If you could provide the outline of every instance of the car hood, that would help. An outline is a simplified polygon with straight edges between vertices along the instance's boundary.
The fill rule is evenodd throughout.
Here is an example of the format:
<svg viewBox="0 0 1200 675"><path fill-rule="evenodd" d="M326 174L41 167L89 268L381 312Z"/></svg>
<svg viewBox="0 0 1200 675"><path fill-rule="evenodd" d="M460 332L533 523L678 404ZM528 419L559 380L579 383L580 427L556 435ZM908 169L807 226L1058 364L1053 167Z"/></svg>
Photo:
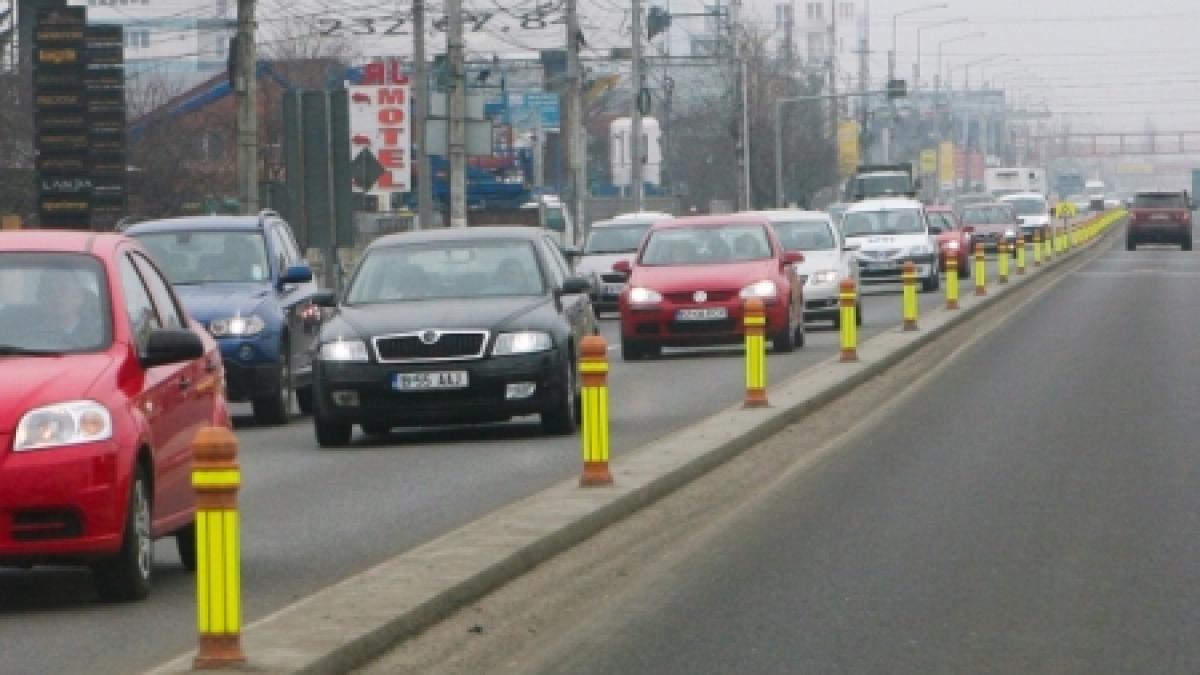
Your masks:
<svg viewBox="0 0 1200 675"><path fill-rule="evenodd" d="M818 251L802 251L804 262L793 265L797 274L809 276L819 271L828 270L839 270L843 267L840 252L835 250L820 250Z"/></svg>
<svg viewBox="0 0 1200 675"><path fill-rule="evenodd" d="M552 300L546 296L525 297L496 297L481 299L416 301L372 304L340 307L338 313L322 330L322 340L335 339L340 336L370 337L379 335L432 329L441 330L494 330L504 328L541 307L548 305Z"/></svg>
<svg viewBox="0 0 1200 675"><path fill-rule="evenodd" d="M675 292L705 289L732 289L739 290L752 283L766 279L776 279L779 275L774 258L768 260L712 265L648 266L635 266L630 282L631 286L643 286L662 292Z"/></svg>
<svg viewBox="0 0 1200 675"><path fill-rule="evenodd" d="M858 243L860 247L858 252L885 250L905 249L922 244L932 244L929 235L922 233L914 233L912 234L890 235L848 236L847 241Z"/></svg>
<svg viewBox="0 0 1200 675"><path fill-rule="evenodd" d="M621 261L632 261L637 252L629 252L627 253L599 254L589 254L582 257L577 261L575 266L576 274L580 276L600 275L613 272L612 267L614 263Z"/></svg>
<svg viewBox="0 0 1200 675"><path fill-rule="evenodd" d="M270 285L258 283L219 283L209 284L177 285L175 290L188 312L199 322L206 323L214 319L238 315L243 316L253 314L273 293Z"/></svg>
<svg viewBox="0 0 1200 675"><path fill-rule="evenodd" d="M1015 223L997 224L985 224L973 225L976 234L993 235L1002 235L1008 231L1012 231L1017 229L1019 225Z"/></svg>
<svg viewBox="0 0 1200 675"><path fill-rule="evenodd" d="M12 433L24 413L36 407L69 400L75 400L88 396L90 388L113 361L113 357L107 353L95 354L75 354L58 357L0 357L0 372L4 373L5 386L0 387L0 433Z"/></svg>

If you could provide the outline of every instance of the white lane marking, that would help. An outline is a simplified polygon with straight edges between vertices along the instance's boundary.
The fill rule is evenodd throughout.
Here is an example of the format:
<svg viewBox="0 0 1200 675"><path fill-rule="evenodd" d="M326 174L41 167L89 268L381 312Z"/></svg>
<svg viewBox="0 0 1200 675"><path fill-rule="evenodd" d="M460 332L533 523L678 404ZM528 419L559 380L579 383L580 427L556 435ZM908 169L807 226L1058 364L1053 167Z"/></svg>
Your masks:
<svg viewBox="0 0 1200 675"><path fill-rule="evenodd" d="M1200 278L1200 271L1187 272L1157 269L1132 269L1134 270L1111 271L1097 271L1093 270L1076 272L1075 276L1099 278L1121 278L1144 277L1189 278Z"/></svg>

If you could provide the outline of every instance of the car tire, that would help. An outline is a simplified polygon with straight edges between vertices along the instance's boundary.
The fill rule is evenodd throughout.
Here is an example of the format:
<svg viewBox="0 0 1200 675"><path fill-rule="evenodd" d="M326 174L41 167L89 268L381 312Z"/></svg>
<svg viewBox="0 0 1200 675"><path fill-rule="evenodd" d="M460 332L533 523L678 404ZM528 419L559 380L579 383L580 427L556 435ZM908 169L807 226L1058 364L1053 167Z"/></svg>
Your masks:
<svg viewBox="0 0 1200 675"><path fill-rule="evenodd" d="M796 327L793 340L795 348L804 348L806 341L806 328L803 320L801 320Z"/></svg>
<svg viewBox="0 0 1200 675"><path fill-rule="evenodd" d="M863 322L863 312L861 302L856 302L855 311L855 320L856 326L862 327Z"/></svg>
<svg viewBox="0 0 1200 675"><path fill-rule="evenodd" d="M197 568L197 554L196 527L194 522L174 532L177 548L182 566L189 572L195 572Z"/></svg>
<svg viewBox="0 0 1200 675"><path fill-rule="evenodd" d="M782 330L771 334L769 338L772 344L772 351L775 353L789 353L795 350L795 329L792 325L791 320L791 313L789 308L788 317L788 323Z"/></svg>
<svg viewBox="0 0 1200 675"><path fill-rule="evenodd" d="M279 368L279 388L270 395L253 399L252 406L255 419L259 424L281 425L287 423L291 415L294 390L293 385L290 358L286 342L279 348L282 358Z"/></svg>
<svg viewBox="0 0 1200 675"><path fill-rule="evenodd" d="M1135 251L1137 246L1136 242L1133 239L1127 238L1126 243L1126 251Z"/></svg>
<svg viewBox="0 0 1200 675"><path fill-rule="evenodd" d="M564 384L563 388L540 415L542 430L548 435L566 435L573 434L576 430L578 425L579 397L579 380L574 361L568 358L566 364L563 375Z"/></svg>
<svg viewBox="0 0 1200 675"><path fill-rule="evenodd" d="M971 277L971 265L969 260L966 262L962 262L959 266L957 270L957 275L959 279L965 279Z"/></svg>
<svg viewBox="0 0 1200 675"><path fill-rule="evenodd" d="M311 416L313 412L313 390L311 385L296 389L296 395L297 405L300 413L305 416Z"/></svg>
<svg viewBox="0 0 1200 675"><path fill-rule="evenodd" d="M108 602L128 602L144 599L150 593L153 565L152 512L148 478L144 469L140 466L135 470L131 483L121 548L113 558L94 564L91 569L95 586L101 599Z"/></svg>
<svg viewBox="0 0 1200 675"><path fill-rule="evenodd" d="M342 422L337 422L323 418L318 413L314 418L314 429L318 445L323 448L332 448L348 446L352 436L353 428L350 423Z"/></svg>
<svg viewBox="0 0 1200 675"><path fill-rule="evenodd" d="M921 280L921 287L920 291L923 293L933 292L939 290L940 286L940 276L935 273L931 276Z"/></svg>
<svg viewBox="0 0 1200 675"><path fill-rule="evenodd" d="M1189 236L1189 238L1185 239L1181 242L1181 250L1186 251L1192 251L1192 240Z"/></svg>

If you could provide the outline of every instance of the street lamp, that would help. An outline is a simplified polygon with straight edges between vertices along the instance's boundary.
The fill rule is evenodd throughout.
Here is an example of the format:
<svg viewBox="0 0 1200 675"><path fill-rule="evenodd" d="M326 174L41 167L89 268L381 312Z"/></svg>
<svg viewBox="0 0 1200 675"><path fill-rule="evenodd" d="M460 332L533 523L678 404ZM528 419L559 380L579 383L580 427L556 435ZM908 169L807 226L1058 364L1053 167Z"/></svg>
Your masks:
<svg viewBox="0 0 1200 675"><path fill-rule="evenodd" d="M942 71L942 47L946 44L963 40L985 36L985 33L981 31L971 33L957 36L943 40L938 43L937 56L937 88L941 89Z"/></svg>
<svg viewBox="0 0 1200 675"><path fill-rule="evenodd" d="M949 25L968 23L968 17L957 17L955 18L930 24L926 24L916 28L917 40L916 60L914 64L913 83L913 89L919 88L920 84L921 66L922 53L921 46L921 34L923 30L941 27Z"/></svg>
<svg viewBox="0 0 1200 675"><path fill-rule="evenodd" d="M909 9L893 14L892 19L892 46L889 55L889 79L895 79L896 50L897 40L897 20L901 16L938 9L944 9L948 7L948 3L938 3Z"/></svg>
<svg viewBox="0 0 1200 675"><path fill-rule="evenodd" d="M964 75L964 90L969 90L969 67L989 62L1002 57L1004 54L992 54L969 62L963 65Z"/></svg>

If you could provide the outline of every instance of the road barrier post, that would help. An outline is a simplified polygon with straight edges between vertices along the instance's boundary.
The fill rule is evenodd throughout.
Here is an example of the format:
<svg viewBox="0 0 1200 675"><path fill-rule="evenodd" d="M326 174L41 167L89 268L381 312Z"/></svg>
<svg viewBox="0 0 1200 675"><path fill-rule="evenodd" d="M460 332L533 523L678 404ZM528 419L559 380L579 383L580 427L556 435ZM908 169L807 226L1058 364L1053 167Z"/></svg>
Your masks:
<svg viewBox="0 0 1200 675"><path fill-rule="evenodd" d="M902 275L902 289L903 331L915 331L919 329L917 321L918 319L917 284L915 264L911 261L907 261L903 264Z"/></svg>
<svg viewBox="0 0 1200 675"><path fill-rule="evenodd" d="M1042 233L1040 229L1034 231L1033 238L1034 267L1038 267L1041 265L1042 253Z"/></svg>
<svg viewBox="0 0 1200 675"><path fill-rule="evenodd" d="M997 263L998 273L998 284L1005 284L1008 282L1009 270L1009 261L1010 253L1008 241L1002 238L998 245Z"/></svg>
<svg viewBox="0 0 1200 675"><path fill-rule="evenodd" d="M237 497L241 480L240 468L237 461L238 441L229 428L213 426L201 429L193 441L192 485L196 496L195 524L197 569L197 625L199 636L199 646L193 665L196 670L221 669L243 664L246 660L240 643L242 618L240 533Z"/></svg>
<svg viewBox="0 0 1200 675"><path fill-rule="evenodd" d="M959 309L959 289L958 266L958 256L956 252L946 259L946 309L951 310Z"/></svg>
<svg viewBox="0 0 1200 675"><path fill-rule="evenodd" d="M1019 234L1018 235L1016 243L1017 263L1016 275L1024 275L1026 272L1026 242L1023 233Z"/></svg>
<svg viewBox="0 0 1200 675"><path fill-rule="evenodd" d="M840 284L839 290L840 332L840 362L858 362L857 349L857 289L854 280L843 280Z"/></svg>
<svg viewBox="0 0 1200 675"><path fill-rule="evenodd" d="M581 402L582 418L581 440L584 466L580 481L580 487L595 487L613 485L613 480L609 467L609 394L607 381L609 368L607 343L601 335L587 335L582 341L580 347Z"/></svg>
<svg viewBox="0 0 1200 675"><path fill-rule="evenodd" d="M975 249L975 296L983 296L987 295L986 286L986 262L983 242L977 242Z"/></svg>
<svg viewBox="0 0 1200 675"><path fill-rule="evenodd" d="M1048 261L1053 258L1054 250L1054 242L1057 236L1058 228L1052 226L1044 241L1044 258Z"/></svg>
<svg viewBox="0 0 1200 675"><path fill-rule="evenodd" d="M769 406L766 392L766 380L767 382L765 335L766 326L765 305L760 298L749 298L744 305L745 364L746 388L744 403L744 408L757 408Z"/></svg>

